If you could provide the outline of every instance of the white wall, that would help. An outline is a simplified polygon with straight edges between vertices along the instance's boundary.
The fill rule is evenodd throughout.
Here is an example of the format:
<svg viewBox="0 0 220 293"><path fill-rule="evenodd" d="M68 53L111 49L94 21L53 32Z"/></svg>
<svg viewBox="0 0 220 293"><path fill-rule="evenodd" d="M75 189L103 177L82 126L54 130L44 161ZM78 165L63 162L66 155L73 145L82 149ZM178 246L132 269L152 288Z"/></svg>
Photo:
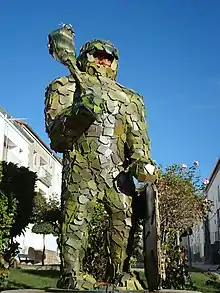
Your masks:
<svg viewBox="0 0 220 293"><path fill-rule="evenodd" d="M61 190L62 165L45 147L38 143L37 138L31 137L34 141L33 145L34 155L36 158L33 162L31 169L37 173L38 179L42 174L41 169L43 168L50 173L51 177L51 186L48 186L42 182L39 178L36 182L36 191L40 192L45 196L47 200L52 196L56 195L57 199L60 200ZM37 234L31 232L31 225L26 230L25 235L20 237L20 242L22 247L27 251L28 247L30 246L38 250L43 250L43 235ZM56 238L52 235L46 235L45 240L45 245L46 249L57 252L58 248ZM40 157L47 163L42 167L40 166Z"/></svg>
<svg viewBox="0 0 220 293"><path fill-rule="evenodd" d="M56 161L54 161L53 172L51 191L50 189L51 193L52 194L56 194L60 198L61 193L62 177L62 165Z"/></svg>
<svg viewBox="0 0 220 293"><path fill-rule="evenodd" d="M5 124L6 123L3 117L3 114L0 113L0 160L2 160L3 156L3 152L4 140Z"/></svg>
<svg viewBox="0 0 220 293"><path fill-rule="evenodd" d="M207 193L207 198L213 202L212 212L209 215L209 222L210 236L211 244L212 244L216 241L220 240L220 236L219 229L217 225L217 209L219 209L220 207L220 196L218 196L218 186L220 186L220 172L218 171Z"/></svg>
<svg viewBox="0 0 220 293"><path fill-rule="evenodd" d="M46 197L47 201L48 200L50 195L49 192L49 188L39 180L37 180L36 185L36 191L39 192Z"/></svg>
<svg viewBox="0 0 220 293"><path fill-rule="evenodd" d="M211 176L210 182L207 187L206 192L207 199L211 201L213 205L208 217L209 225L210 241L213 245L216 241L220 241L220 227L218 227L218 219L217 212L219 208L220 210L220 166L219 161L218 161L215 167ZM192 236L191 237L191 248L194 253L200 252L200 256L202 257L204 256L205 234L204 228L202 222L200 225L194 228L194 232ZM220 219L219 217L219 221L220 223Z"/></svg>
<svg viewBox="0 0 220 293"><path fill-rule="evenodd" d="M41 234L36 234L31 232L31 230L33 226L33 224L29 224L29 225L25 230L25 235L22 235L16 238L16 239L20 244L20 252L23 253L27 254L28 252L29 247L31 247L35 249L36 250L43 250L43 235ZM52 251L57 252L58 250L57 243L56 239L58 239L52 235L46 235L45 238L45 248Z"/></svg>
<svg viewBox="0 0 220 293"><path fill-rule="evenodd" d="M40 170L40 158L42 158L48 163L45 167L52 177L51 182L51 186L49 186L41 180L37 180L36 185L36 191L40 191L48 200L50 196L55 195L60 199L61 190L62 164L55 157L39 140L31 131L25 127L20 128L15 125L12 118L8 118L0 110L0 160L6 159L9 162L17 163L20 166L24 166L37 173L38 179L42 173ZM29 246L37 250L42 249L43 243L43 236L38 234L32 233L31 230L32 225L26 228L26 233L15 239L19 242L23 252L28 250ZM57 245L56 238L52 235L47 235L45 239L46 249L54 251L57 251ZM7 155L3 158L5 154L4 140L5 136L7 137L6 144L8 147ZM36 154L36 162L34 161L34 151Z"/></svg>
<svg viewBox="0 0 220 293"><path fill-rule="evenodd" d="M30 144L26 137L19 132L18 130L9 119L5 118L3 114L1 112L0 114L0 160L5 160L8 162L12 162L19 165L19 166L23 166L28 167L28 163L29 159L28 160L29 150L29 144ZM4 143L4 138L6 137L5 143L7 144L8 148L6 155L7 156L3 158Z"/></svg>
<svg viewBox="0 0 220 293"><path fill-rule="evenodd" d="M201 222L193 228L193 233L190 237L190 243L192 254L196 254L198 253L200 254L200 258L202 258L204 257L204 253L205 237L204 225L203 222Z"/></svg>

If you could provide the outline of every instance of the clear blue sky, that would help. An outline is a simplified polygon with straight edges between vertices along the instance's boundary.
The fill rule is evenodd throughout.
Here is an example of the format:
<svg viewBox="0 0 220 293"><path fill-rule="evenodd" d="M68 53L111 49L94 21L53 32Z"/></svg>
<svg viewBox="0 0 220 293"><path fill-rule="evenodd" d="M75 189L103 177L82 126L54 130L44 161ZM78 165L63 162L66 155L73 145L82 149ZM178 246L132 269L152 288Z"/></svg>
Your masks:
<svg viewBox="0 0 220 293"><path fill-rule="evenodd" d="M119 48L120 56L120 65L118 79L120 83L139 92L144 95L148 114L149 131L152 141L152 153L155 160L161 164L184 163L189 164L195 160L199 160L202 176L209 175L219 155L220 145L220 136L219 132L220 120L220 0L150 0L114 0L110 1L90 0L81 1L73 0L68 1L46 0L33 1L27 0L0 0L0 16L1 38L0 60L1 68L0 82L1 86L0 103L13 117L26 117L28 122L47 143L48 141L44 128L44 89L51 80L68 73L64 66L58 63L47 53L47 34L58 27L59 22L71 23L76 30L76 42L77 52L84 42L94 38L109 39Z"/></svg>

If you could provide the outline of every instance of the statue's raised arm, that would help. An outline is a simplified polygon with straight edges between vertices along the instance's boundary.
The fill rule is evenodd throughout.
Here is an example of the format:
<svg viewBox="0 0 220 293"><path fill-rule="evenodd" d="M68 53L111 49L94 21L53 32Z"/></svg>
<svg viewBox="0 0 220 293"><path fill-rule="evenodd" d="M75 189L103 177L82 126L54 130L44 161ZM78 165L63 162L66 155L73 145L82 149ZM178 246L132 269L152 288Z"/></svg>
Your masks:
<svg viewBox="0 0 220 293"><path fill-rule="evenodd" d="M71 25L64 24L63 23L62 28L56 30L52 32L48 35L48 46L49 52L54 59L66 66L67 66L70 71L71 74L75 74L76 68L76 53L75 44L74 40L75 34L74 30Z"/></svg>
<svg viewBox="0 0 220 293"><path fill-rule="evenodd" d="M91 113L91 109L88 109L88 100L84 96L85 103L82 102L83 92L84 94L83 83L81 77L82 74L78 68L76 62L76 53L74 40L75 34L71 25L63 25L62 28L56 30L50 33L48 37L48 47L50 55L56 60L66 66L69 70L71 75L66 77L59 78L50 83L46 90L45 99L45 115L46 129L51 141L51 148L57 152L64 152L72 149L74 143L92 123L95 118L95 113ZM77 93L77 99L74 99L76 91Z"/></svg>

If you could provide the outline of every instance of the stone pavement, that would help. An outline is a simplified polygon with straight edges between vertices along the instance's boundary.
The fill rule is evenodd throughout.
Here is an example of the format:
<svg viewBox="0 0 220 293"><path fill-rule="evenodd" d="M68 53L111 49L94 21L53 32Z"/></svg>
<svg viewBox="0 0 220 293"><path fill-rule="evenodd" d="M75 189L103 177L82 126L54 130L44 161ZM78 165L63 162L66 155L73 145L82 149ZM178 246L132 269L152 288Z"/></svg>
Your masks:
<svg viewBox="0 0 220 293"><path fill-rule="evenodd" d="M205 271L218 272L217 268L220 267L220 265L207 264L201 263L192 263L192 267L199 269L203 271ZM220 269L219 272L220 274Z"/></svg>

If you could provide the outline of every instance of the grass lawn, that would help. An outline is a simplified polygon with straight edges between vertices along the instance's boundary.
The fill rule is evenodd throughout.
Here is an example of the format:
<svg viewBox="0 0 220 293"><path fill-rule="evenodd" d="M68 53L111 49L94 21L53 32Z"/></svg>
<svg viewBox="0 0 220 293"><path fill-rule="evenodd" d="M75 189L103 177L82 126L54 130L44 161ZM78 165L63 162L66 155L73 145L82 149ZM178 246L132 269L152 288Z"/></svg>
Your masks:
<svg viewBox="0 0 220 293"><path fill-rule="evenodd" d="M196 288L195 290L204 293L220 293L220 276L216 278L215 275L213 278L213 274L210 274L202 272L199 270L195 268L192 268L190 274L193 284ZM144 272L140 272L140 277L144 282L146 285L146 280L144 276ZM208 281L213 284L208 285L205 283Z"/></svg>
<svg viewBox="0 0 220 293"><path fill-rule="evenodd" d="M220 275L218 279L213 280L210 274L201 272L191 272L190 274L193 282L197 288L197 290L206 293L220 293ZM210 281L214 284L206 285L206 284L207 281Z"/></svg>
<svg viewBox="0 0 220 293"><path fill-rule="evenodd" d="M15 269L11 269L9 279L8 285L0 288L0 290L7 289L24 289L33 288L40 289L51 288L55 288L59 273L58 271L50 270L43 271L41 270L29 270ZM212 275L205 273L200 272L196 270L190 273L194 284L198 291L205 293L220 293L220 278L213 279ZM209 280L214 284L207 285L205 284Z"/></svg>
<svg viewBox="0 0 220 293"><path fill-rule="evenodd" d="M8 287L4 286L6 288L3 289L25 289L32 288L39 289L50 288L54 288L56 287L56 283L59 275L59 271L44 270L28 270L16 269L12 269L10 270L9 281L7 286ZM2 289L1 286L0 289Z"/></svg>

